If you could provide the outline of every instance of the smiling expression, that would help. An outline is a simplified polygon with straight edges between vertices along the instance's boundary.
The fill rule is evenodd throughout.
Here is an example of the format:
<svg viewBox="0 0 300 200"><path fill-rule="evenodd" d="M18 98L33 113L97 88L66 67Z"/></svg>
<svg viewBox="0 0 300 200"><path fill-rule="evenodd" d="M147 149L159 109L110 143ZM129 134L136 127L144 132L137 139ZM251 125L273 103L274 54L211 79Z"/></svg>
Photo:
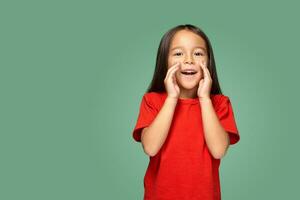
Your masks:
<svg viewBox="0 0 300 200"><path fill-rule="evenodd" d="M170 49L168 55L168 68L179 62L180 64L178 69L175 74L177 83L181 89L189 90L193 89L197 89L199 82L203 77L203 72L200 65L204 60L207 64L208 57L207 54L207 50L205 40L200 36L190 31L186 30L179 30L174 36L170 45ZM197 73L190 75L182 71L187 71L185 70L190 69Z"/></svg>

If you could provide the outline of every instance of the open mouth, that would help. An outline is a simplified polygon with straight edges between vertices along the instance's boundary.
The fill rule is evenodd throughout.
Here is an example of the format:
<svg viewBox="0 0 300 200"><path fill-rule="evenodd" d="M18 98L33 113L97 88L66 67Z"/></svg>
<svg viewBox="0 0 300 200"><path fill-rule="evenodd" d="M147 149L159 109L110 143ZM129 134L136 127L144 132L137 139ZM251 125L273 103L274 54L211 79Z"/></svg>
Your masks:
<svg viewBox="0 0 300 200"><path fill-rule="evenodd" d="M197 73L198 72L193 71L191 72L181 72L181 74L188 75L193 75Z"/></svg>

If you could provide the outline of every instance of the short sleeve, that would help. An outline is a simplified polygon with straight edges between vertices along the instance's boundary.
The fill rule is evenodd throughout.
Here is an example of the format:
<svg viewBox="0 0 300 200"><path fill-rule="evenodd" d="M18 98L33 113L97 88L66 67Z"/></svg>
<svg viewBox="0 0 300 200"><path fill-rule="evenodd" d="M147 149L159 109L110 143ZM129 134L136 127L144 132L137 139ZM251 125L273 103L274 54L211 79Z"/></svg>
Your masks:
<svg viewBox="0 0 300 200"><path fill-rule="evenodd" d="M217 95L216 110L217 115L225 131L228 132L230 140L230 145L237 143L240 139L239 131L238 131L234 115L233 110L229 97L228 97L224 95Z"/></svg>
<svg viewBox="0 0 300 200"><path fill-rule="evenodd" d="M151 101L151 96L150 96L146 94L142 97L142 100L140 104L139 113L137 119L136 124L132 133L133 139L138 142L141 142L141 130L145 127L149 126L152 122L156 116L158 112L157 106L154 105L153 101Z"/></svg>

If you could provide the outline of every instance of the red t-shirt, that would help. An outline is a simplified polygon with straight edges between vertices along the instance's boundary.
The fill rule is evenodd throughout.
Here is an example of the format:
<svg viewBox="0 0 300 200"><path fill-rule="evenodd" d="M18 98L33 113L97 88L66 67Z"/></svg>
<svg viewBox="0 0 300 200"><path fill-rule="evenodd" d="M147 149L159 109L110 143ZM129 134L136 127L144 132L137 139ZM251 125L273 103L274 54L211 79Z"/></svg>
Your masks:
<svg viewBox="0 0 300 200"><path fill-rule="evenodd" d="M219 171L220 159L215 159L210 153L205 141L204 137L200 103L198 98L182 99L178 98L171 125L166 139L163 145L157 154L149 157L149 164L144 177L144 200L220 200L221 198L219 175ZM144 94L140 105L140 109L136 124L132 134L135 141L141 142L141 130L145 127L149 126L156 116L161 108L167 95L166 93L151 92ZM219 119L223 127L229 134L231 145L237 143L240 138L235 121L232 107L228 97L221 94L211 94L212 103Z"/></svg>

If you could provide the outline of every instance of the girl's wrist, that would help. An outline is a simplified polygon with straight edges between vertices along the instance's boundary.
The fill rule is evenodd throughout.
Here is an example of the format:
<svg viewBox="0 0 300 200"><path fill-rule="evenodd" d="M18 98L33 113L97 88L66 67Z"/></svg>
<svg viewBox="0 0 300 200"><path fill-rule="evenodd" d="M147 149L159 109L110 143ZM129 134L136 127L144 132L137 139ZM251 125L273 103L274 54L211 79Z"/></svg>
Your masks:
<svg viewBox="0 0 300 200"><path fill-rule="evenodd" d="M199 97L199 101L202 102L211 102L211 98L209 97Z"/></svg>
<svg viewBox="0 0 300 200"><path fill-rule="evenodd" d="M175 97L167 96L167 99L170 99L170 101L177 101L178 99L178 97Z"/></svg>
<svg viewBox="0 0 300 200"><path fill-rule="evenodd" d="M176 97L167 96L166 100L173 102L177 102L178 100L178 98Z"/></svg>

